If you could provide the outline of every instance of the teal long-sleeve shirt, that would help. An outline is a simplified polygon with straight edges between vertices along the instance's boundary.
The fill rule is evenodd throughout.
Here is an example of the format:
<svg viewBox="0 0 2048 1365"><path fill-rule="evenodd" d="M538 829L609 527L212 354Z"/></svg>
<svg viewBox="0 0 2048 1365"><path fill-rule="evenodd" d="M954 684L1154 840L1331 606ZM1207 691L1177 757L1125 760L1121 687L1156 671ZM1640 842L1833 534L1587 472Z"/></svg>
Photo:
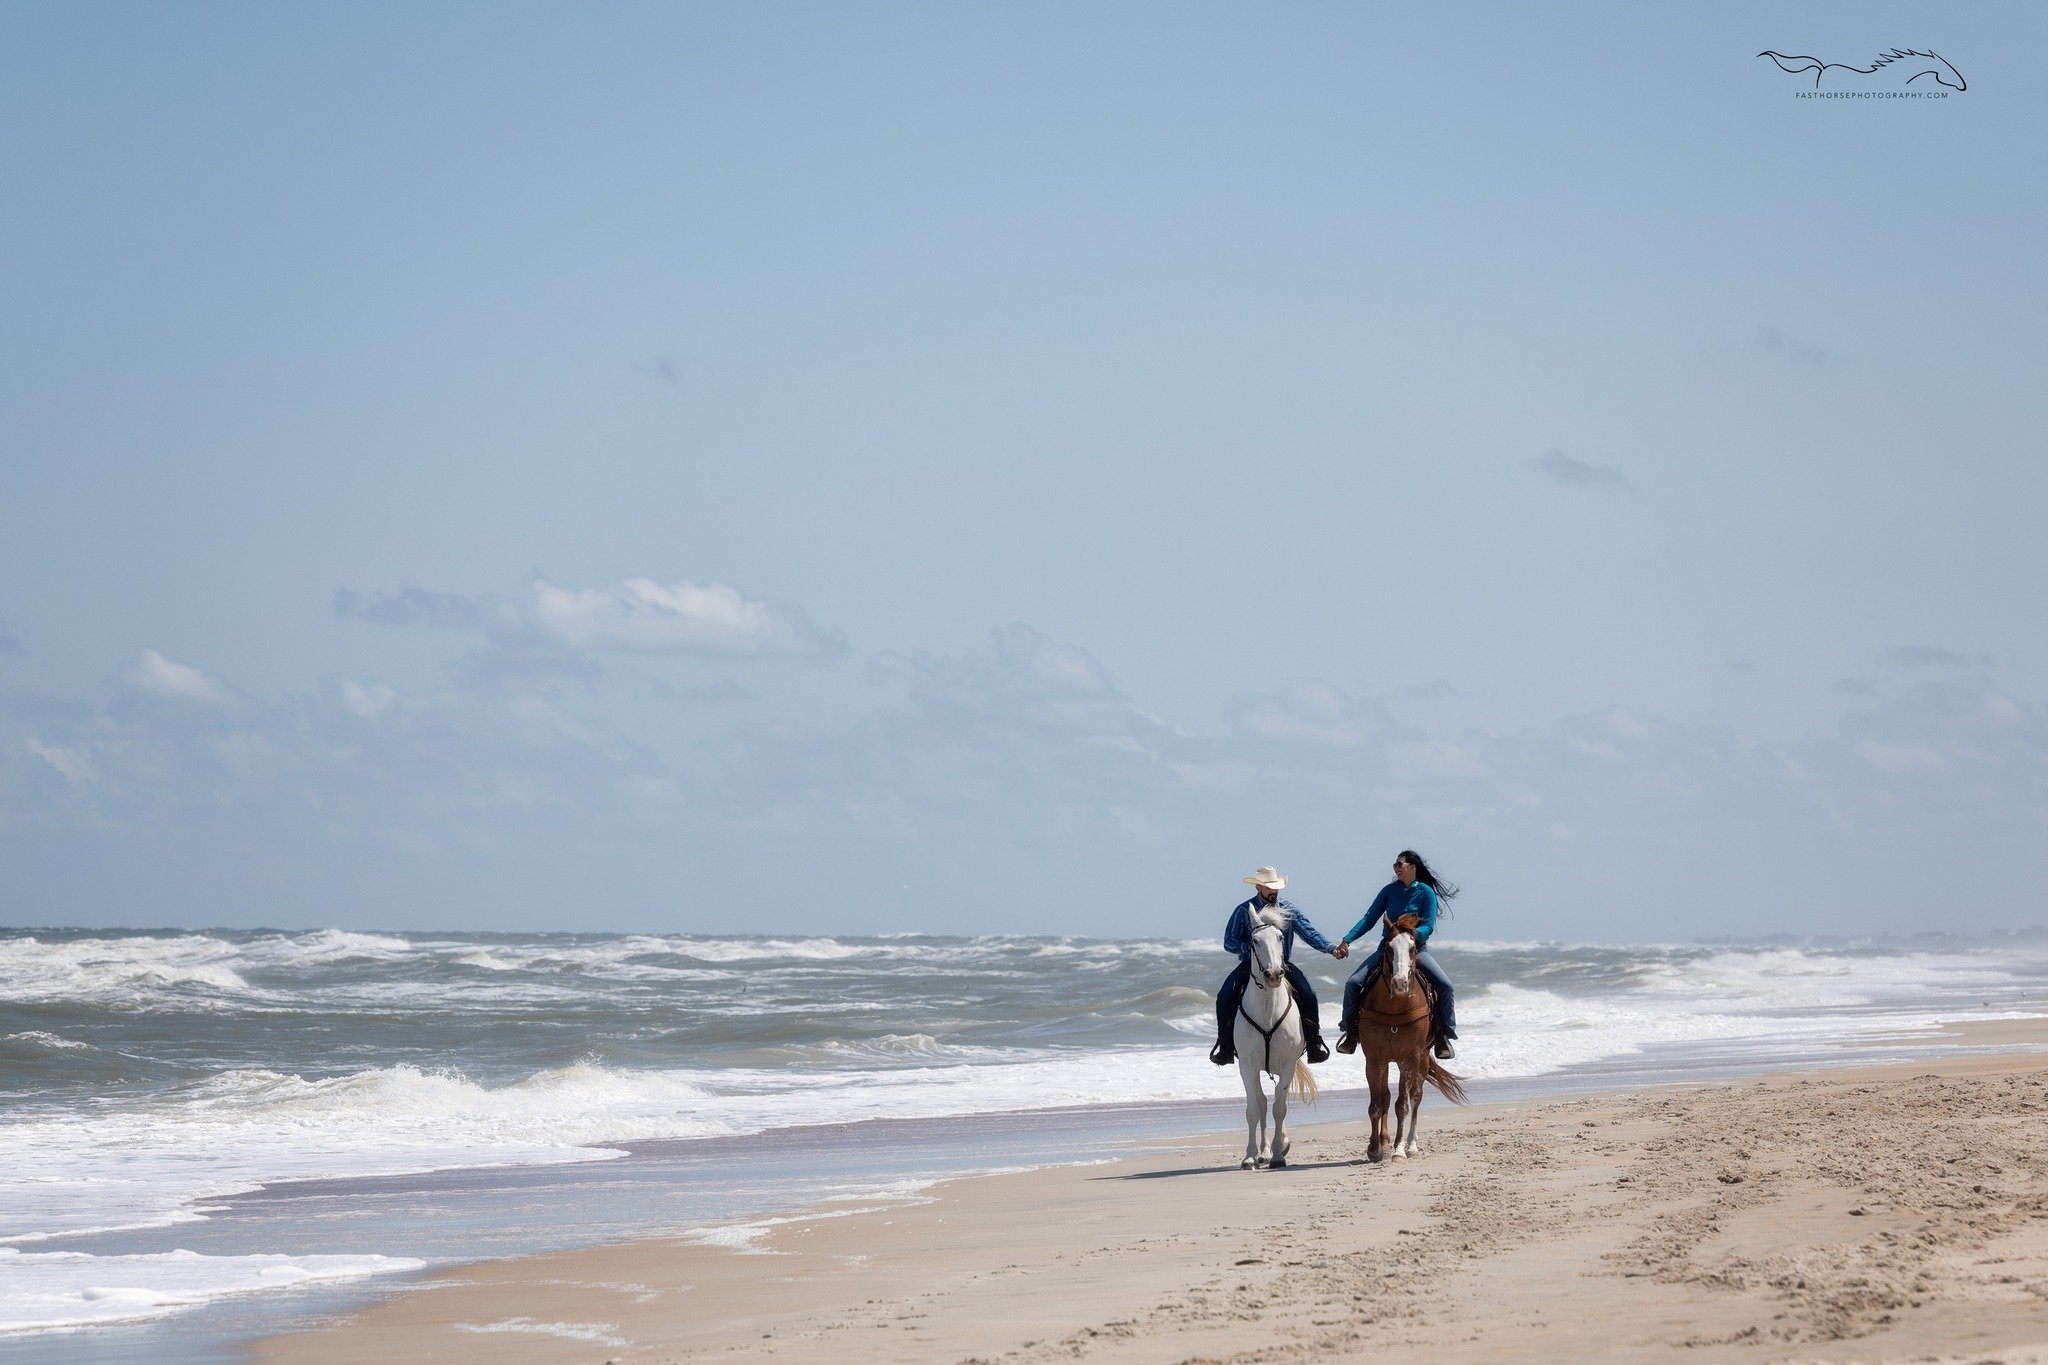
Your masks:
<svg viewBox="0 0 2048 1365"><path fill-rule="evenodd" d="M1392 923L1411 913L1420 917L1415 933L1417 948L1425 946L1435 926L1438 915L1438 899L1433 889L1425 883L1418 881L1411 886L1405 886L1396 879L1381 889L1365 916L1343 938L1348 944L1363 937L1372 926L1383 918Z"/></svg>

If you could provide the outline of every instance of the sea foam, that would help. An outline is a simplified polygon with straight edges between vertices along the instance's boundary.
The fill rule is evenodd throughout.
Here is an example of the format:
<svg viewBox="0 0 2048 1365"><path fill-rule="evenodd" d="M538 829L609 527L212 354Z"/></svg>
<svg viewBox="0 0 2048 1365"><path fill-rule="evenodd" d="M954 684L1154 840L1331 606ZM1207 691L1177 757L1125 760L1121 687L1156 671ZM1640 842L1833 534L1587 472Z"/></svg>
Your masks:
<svg viewBox="0 0 2048 1365"><path fill-rule="evenodd" d="M415 1259L372 1255L267 1255L211 1256L185 1250L143 1255L93 1255L75 1252L26 1252L0 1246L0 1332L34 1331L136 1321L227 1296L283 1289L312 1282L351 1279L420 1269L425 1263Z"/></svg>

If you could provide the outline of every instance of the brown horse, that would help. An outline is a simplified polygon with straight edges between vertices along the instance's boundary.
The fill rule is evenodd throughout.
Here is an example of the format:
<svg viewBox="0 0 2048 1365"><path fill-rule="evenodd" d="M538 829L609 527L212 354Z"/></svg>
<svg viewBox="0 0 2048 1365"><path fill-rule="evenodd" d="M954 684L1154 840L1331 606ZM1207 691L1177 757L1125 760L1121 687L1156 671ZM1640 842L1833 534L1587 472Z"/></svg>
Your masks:
<svg viewBox="0 0 2048 1365"><path fill-rule="evenodd" d="M1416 946L1413 932L1420 918L1411 914L1387 925L1378 972L1360 1001L1356 1032L1367 1068L1370 1097L1371 1136L1367 1155L1371 1161L1415 1155L1419 1109L1425 1080L1456 1104L1468 1103L1460 1079L1440 1066L1430 1052L1430 1003L1414 969ZM1401 1089L1392 1142L1388 1139L1387 1115L1390 1101L1388 1064L1399 1065Z"/></svg>

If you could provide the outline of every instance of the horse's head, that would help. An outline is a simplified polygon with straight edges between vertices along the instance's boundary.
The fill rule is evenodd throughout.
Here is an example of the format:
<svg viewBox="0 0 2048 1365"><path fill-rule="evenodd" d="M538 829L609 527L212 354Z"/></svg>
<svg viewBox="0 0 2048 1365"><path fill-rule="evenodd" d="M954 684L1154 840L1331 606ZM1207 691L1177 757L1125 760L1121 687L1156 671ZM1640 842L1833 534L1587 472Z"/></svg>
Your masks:
<svg viewBox="0 0 2048 1365"><path fill-rule="evenodd" d="M1285 974L1285 933L1291 922L1291 915L1279 906L1263 909L1256 918L1251 937L1251 950L1253 970L1269 988L1278 987Z"/></svg>
<svg viewBox="0 0 2048 1365"><path fill-rule="evenodd" d="M1389 972L1389 987L1396 995L1406 995L1411 989L1416 946L1414 931L1420 921L1418 916L1410 914L1389 923L1386 930L1385 949Z"/></svg>

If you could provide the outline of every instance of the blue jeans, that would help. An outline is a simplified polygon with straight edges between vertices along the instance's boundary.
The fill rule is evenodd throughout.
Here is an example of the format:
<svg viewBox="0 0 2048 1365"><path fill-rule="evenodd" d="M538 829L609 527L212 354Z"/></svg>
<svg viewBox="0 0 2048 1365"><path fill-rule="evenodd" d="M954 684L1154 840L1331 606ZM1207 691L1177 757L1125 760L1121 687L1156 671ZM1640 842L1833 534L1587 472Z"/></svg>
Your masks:
<svg viewBox="0 0 2048 1365"><path fill-rule="evenodd" d="M1456 1038L1454 992L1451 982L1425 948L1416 953L1415 966L1427 976L1438 992L1435 1024L1438 1034L1445 1038ZM1383 948L1376 948L1347 979L1344 988L1342 1025L1347 1031L1355 1027L1359 1002L1367 976L1381 958Z"/></svg>

